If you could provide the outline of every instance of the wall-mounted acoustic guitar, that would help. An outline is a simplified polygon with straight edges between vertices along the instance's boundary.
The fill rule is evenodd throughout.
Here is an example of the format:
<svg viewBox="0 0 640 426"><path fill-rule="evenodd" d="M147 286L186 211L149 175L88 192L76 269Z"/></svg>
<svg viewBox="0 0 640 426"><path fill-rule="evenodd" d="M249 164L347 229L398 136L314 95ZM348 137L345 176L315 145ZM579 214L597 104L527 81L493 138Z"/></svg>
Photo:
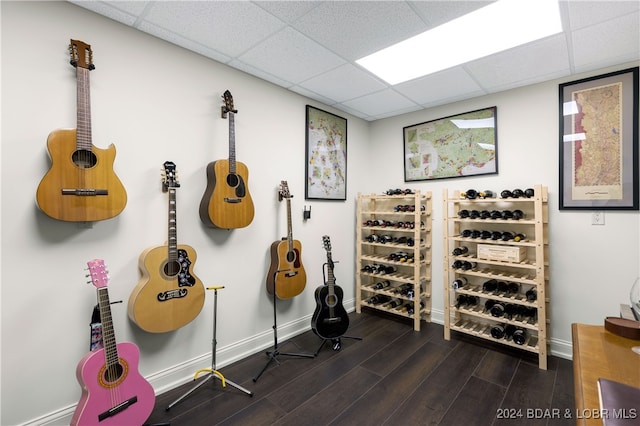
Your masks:
<svg viewBox="0 0 640 426"><path fill-rule="evenodd" d="M131 320L144 330L153 333L159 333L173 331L187 324L197 317L204 305L205 291L202 282L192 271L192 267L196 260L196 251L188 245L178 245L177 239L176 190L180 185L176 177L176 165L172 162L168 161L164 163L163 191L168 193L168 239L166 245L148 248L141 253L138 264L142 277L130 295L128 306L128 314Z"/></svg>
<svg viewBox="0 0 640 426"><path fill-rule="evenodd" d="M81 397L70 422L71 426L98 425L142 425L152 413L155 402L155 394L153 388L141 375L138 370L139 358L139 349L134 343L128 342L116 343L107 288L108 278L103 260L97 259L87 262L92 282L97 289L98 303L102 325L103 347L85 355L77 366L76 375L82 389Z"/></svg>
<svg viewBox="0 0 640 426"><path fill-rule="evenodd" d="M271 262L266 281L267 290L270 294L274 294L281 299L288 299L296 296L302 292L306 285L306 272L302 263L301 256L301 242L293 239L291 216L291 198L294 197L290 194L287 181L281 181L281 187L279 191L279 200L286 199L287 209L287 217L288 233L286 238L272 243L270 248Z"/></svg>
<svg viewBox="0 0 640 426"><path fill-rule="evenodd" d="M324 339L334 339L343 336L349 326L349 317L342 303L343 297L343 290L335 284L334 265L332 258L330 237L326 235L323 238L324 247L327 253L327 281L326 285L319 286L315 291L315 297L317 306L312 318L312 330L320 337Z"/></svg>
<svg viewBox="0 0 640 426"><path fill-rule="evenodd" d="M76 68L77 80L77 128L56 130L48 136L47 147L53 163L37 188L36 199L38 207L47 215L58 220L73 222L93 222L112 218L122 212L127 202L127 195L123 185L113 170L116 149L112 143L107 149L96 148L92 143L89 80L90 70L94 69L90 45L72 39L69 47L71 54L71 64Z"/></svg>
<svg viewBox="0 0 640 426"><path fill-rule="evenodd" d="M254 216L254 205L248 187L248 170L246 165L236 160L235 145L235 127L234 118L237 111L234 107L232 94L227 90L223 95L224 103L222 110L222 118L229 118L229 158L209 163L206 169L207 177L207 186L200 204L199 212L201 220L206 226L228 229L247 227L252 221Z"/></svg>

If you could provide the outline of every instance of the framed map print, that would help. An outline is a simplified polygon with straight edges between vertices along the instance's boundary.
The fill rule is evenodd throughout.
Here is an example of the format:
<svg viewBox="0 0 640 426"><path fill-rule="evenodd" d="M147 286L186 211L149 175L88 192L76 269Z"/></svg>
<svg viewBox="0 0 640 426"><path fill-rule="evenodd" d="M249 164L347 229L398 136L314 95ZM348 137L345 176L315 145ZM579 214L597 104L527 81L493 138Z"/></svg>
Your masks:
<svg viewBox="0 0 640 426"><path fill-rule="evenodd" d="M403 128L404 150L404 182L458 177L498 173L497 150L497 109L496 106L408 126Z"/></svg>
<svg viewBox="0 0 640 426"><path fill-rule="evenodd" d="M596 76L559 85L559 95L560 165L559 169L560 185L559 197L561 209L620 210L639 210L638 188L638 67Z"/></svg>
<svg viewBox="0 0 640 426"><path fill-rule="evenodd" d="M347 164L347 120L331 113L306 105L306 174L305 199L346 200Z"/></svg>

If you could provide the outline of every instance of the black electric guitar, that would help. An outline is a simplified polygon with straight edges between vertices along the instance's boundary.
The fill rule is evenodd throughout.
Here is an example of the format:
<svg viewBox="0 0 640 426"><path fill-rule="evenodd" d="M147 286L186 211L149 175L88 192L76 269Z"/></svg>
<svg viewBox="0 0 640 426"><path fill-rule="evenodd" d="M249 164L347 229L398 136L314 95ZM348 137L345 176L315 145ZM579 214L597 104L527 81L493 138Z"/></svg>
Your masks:
<svg viewBox="0 0 640 426"><path fill-rule="evenodd" d="M349 319L346 311L342 304L343 294L343 290L335 284L334 265L331 254L331 244L329 236L325 235L323 238L324 247L327 252L327 264L328 276L327 285L319 286L315 291L315 297L317 306L312 318L312 328L315 334L324 339L334 339L343 336L349 326Z"/></svg>

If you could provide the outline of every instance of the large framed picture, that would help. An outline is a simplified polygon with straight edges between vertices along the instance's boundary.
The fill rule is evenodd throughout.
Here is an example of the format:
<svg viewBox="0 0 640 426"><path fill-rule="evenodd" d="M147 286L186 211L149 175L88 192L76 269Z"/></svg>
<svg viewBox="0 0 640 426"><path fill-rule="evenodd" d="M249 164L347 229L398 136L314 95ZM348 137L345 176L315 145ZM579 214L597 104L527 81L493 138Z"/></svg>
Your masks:
<svg viewBox="0 0 640 426"><path fill-rule="evenodd" d="M404 173L405 182L479 175L498 173L497 140L497 106L487 108L425 122L409 126L403 128L404 148Z"/></svg>
<svg viewBox="0 0 640 426"><path fill-rule="evenodd" d="M560 179L559 204L560 209L617 210L639 210L638 189L638 67L566 83L559 85L559 104L560 156L559 175Z"/></svg>
<svg viewBox="0 0 640 426"><path fill-rule="evenodd" d="M305 199L346 200L347 168L347 120L334 114L306 105L306 174Z"/></svg>

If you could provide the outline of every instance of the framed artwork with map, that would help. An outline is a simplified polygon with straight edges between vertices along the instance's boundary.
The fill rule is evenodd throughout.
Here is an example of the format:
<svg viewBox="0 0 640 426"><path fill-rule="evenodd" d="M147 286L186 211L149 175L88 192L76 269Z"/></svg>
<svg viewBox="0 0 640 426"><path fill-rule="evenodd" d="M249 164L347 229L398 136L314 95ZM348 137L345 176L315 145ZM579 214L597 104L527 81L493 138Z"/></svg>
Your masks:
<svg viewBox="0 0 640 426"><path fill-rule="evenodd" d="M498 173L497 140L497 106L487 108L412 125L403 128L404 151L404 182L449 178Z"/></svg>
<svg viewBox="0 0 640 426"><path fill-rule="evenodd" d="M636 67L566 83L559 84L559 156L560 160L559 175L560 180L559 209L618 210L639 210L638 187L638 67Z"/></svg>
<svg viewBox="0 0 640 426"><path fill-rule="evenodd" d="M305 199L346 200L347 168L347 120L334 114L306 105L306 174Z"/></svg>

